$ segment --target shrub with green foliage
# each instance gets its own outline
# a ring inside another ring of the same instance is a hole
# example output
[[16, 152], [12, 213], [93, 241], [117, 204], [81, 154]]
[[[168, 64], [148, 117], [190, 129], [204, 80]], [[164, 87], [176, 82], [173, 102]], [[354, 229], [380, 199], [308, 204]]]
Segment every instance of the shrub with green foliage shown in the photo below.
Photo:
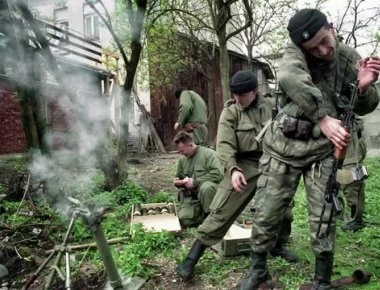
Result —
[[146, 261], [154, 261], [159, 256], [172, 256], [177, 246], [177, 239], [169, 232], [163, 232], [157, 233], [145, 232], [141, 226], [134, 226], [133, 235], [133, 239], [120, 249], [114, 252], [113, 254], [117, 262], [118, 267], [122, 272], [127, 273], [133, 276], [138, 276], [146, 278], [150, 278], [153, 274], [154, 270]]

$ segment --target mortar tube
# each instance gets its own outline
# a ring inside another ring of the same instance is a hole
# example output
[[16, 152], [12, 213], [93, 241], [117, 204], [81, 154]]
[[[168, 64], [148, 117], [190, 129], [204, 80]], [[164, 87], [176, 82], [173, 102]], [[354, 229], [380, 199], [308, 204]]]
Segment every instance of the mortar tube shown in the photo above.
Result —
[[112, 288], [116, 290], [120, 290], [124, 289], [123, 285], [116, 266], [114, 261], [106, 239], [100, 222], [96, 222], [89, 227], [92, 232], [100, 254]]

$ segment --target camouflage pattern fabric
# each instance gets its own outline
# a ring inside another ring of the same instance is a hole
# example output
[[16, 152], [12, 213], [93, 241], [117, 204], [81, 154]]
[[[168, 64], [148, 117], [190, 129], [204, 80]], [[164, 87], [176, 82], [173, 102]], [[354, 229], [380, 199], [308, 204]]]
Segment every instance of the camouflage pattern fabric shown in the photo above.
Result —
[[[357, 180], [349, 184], [341, 186], [341, 189], [346, 201], [346, 211], [351, 220], [362, 221], [365, 208], [365, 182]], [[366, 144], [364, 138], [357, 139], [357, 136], [353, 136], [353, 141], [350, 145], [347, 152], [346, 157], [344, 164], [343, 169], [350, 171], [358, 165], [362, 165], [367, 151]], [[351, 206], [356, 208], [355, 216], [351, 216]]]
[[[282, 116], [290, 116], [298, 119], [303, 118], [313, 123], [313, 133], [318, 131], [318, 119], [327, 115], [337, 118], [343, 111], [347, 104], [350, 93], [350, 84], [357, 80], [358, 69], [357, 65], [360, 55], [352, 48], [343, 44], [337, 44], [337, 56], [334, 61], [322, 63], [306, 57], [300, 48], [291, 42], [285, 49], [278, 74], [279, 87], [283, 93], [282, 107], [280, 113], [268, 129], [264, 137], [263, 148], [265, 154], [261, 160], [263, 173], [258, 182], [257, 199], [257, 210], [255, 214], [252, 232], [252, 247], [255, 252], [268, 252], [274, 245], [276, 236], [289, 203], [293, 197], [301, 177], [303, 175], [306, 191], [309, 217], [311, 245], [317, 258], [323, 255], [331, 256], [334, 251], [335, 239], [336, 217], [333, 217], [330, 234], [325, 238], [319, 240], [316, 236], [320, 213], [325, 202], [324, 197], [326, 185], [332, 166], [333, 144], [320, 132], [307, 140], [300, 140], [286, 137], [283, 132]], [[364, 115], [373, 111], [379, 103], [379, 95], [374, 85], [370, 85], [364, 95], [359, 95], [355, 104], [354, 112], [359, 115]], [[323, 223], [322, 233], [326, 227], [326, 216]], [[329, 215], [329, 208], [324, 212]]]
[[[326, 238], [320, 239], [316, 237], [320, 216], [324, 202], [324, 196], [326, 185], [330, 172], [332, 164], [332, 158], [327, 158], [315, 164], [302, 168], [297, 168], [276, 159], [264, 153], [260, 161], [262, 173], [258, 181], [258, 188], [256, 193], [255, 202], [256, 211], [253, 217], [253, 221], [251, 245], [254, 252], [266, 252], [273, 248], [282, 222], [296, 191], [301, 178], [303, 177], [308, 205], [310, 231], [310, 238], [313, 250], [316, 256], [322, 257], [324, 252], [333, 252], [335, 243], [336, 217], [334, 216], [331, 224], [330, 233]], [[322, 228], [327, 227], [328, 215], [329, 211], [327, 210], [323, 219]]]
[[[283, 93], [280, 103], [284, 104], [281, 110], [281, 114], [298, 118], [305, 118], [314, 124], [314, 129], [318, 129], [317, 119], [327, 115], [338, 118], [346, 106], [350, 95], [349, 83], [355, 82], [358, 73], [357, 62], [361, 57], [354, 49], [344, 44], [339, 44], [336, 59], [329, 63], [308, 65], [302, 50], [294, 44], [290, 44], [286, 49], [279, 68], [278, 76], [279, 86]], [[322, 134], [306, 141], [287, 138], [282, 131], [282, 125], [280, 116], [271, 125], [264, 138], [264, 151], [276, 158], [296, 167], [300, 167], [323, 159], [333, 153], [332, 143]], [[376, 108], [379, 102], [379, 93], [374, 85], [370, 85], [364, 95], [358, 95], [354, 110], [357, 115], [364, 115], [370, 113]]]

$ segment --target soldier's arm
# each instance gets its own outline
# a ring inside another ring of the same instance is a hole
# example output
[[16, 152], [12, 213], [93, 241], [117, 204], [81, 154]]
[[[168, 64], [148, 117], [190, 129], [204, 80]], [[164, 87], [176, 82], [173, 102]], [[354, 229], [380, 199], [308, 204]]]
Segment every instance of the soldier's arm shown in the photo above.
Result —
[[[358, 97], [357, 97], [355, 105], [354, 110], [355, 113], [362, 116], [366, 114], [370, 113], [375, 110], [379, 102], [380, 96], [380, 85], [378, 82], [377, 84], [373, 83], [366, 89], [365, 93], [361, 95], [358, 91]], [[354, 51], [352, 67], [351, 69], [357, 71], [357, 67], [356, 66], [357, 62], [361, 59], [361, 56], [355, 51]]]
[[184, 174], [183, 161], [183, 157], [181, 157], [178, 162], [176, 171], [176, 175], [174, 176], [179, 177]]
[[311, 76], [308, 70], [305, 58], [302, 52], [292, 46], [285, 49], [285, 53], [281, 61], [281, 65], [279, 67], [278, 78], [280, 87], [284, 90], [288, 97], [298, 105], [306, 116], [311, 120], [316, 122], [319, 119], [327, 115], [326, 111], [322, 105], [322, 92], [313, 84]]
[[229, 106], [231, 107], [225, 107], [222, 112], [219, 120], [217, 136], [217, 145], [216, 149], [219, 160], [225, 172], [227, 171], [231, 173], [231, 170], [238, 167], [236, 159], [237, 149], [237, 143], [235, 131], [236, 111], [233, 107], [234, 105]]
[[187, 91], [183, 91], [180, 96], [179, 112], [178, 121], [177, 121], [181, 126], [185, 124], [191, 115], [192, 110], [193, 108], [191, 95]]

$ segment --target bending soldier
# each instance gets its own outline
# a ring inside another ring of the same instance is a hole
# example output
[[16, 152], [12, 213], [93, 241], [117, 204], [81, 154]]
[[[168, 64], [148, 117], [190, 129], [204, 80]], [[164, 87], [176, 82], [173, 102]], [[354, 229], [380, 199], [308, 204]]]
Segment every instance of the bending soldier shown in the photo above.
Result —
[[182, 227], [198, 226], [210, 212], [210, 205], [215, 195], [218, 185], [223, 177], [221, 167], [215, 151], [211, 149], [196, 145], [191, 135], [182, 131], [175, 136], [174, 141], [177, 146], [178, 151], [182, 156], [178, 163], [176, 177], [174, 181], [174, 185], [181, 189], [179, 193], [179, 219]]
[[[259, 175], [258, 161], [262, 153], [262, 146], [255, 138], [263, 128], [264, 124], [271, 118], [271, 106], [258, 92], [258, 82], [256, 76], [250, 71], [239, 71], [230, 79], [230, 90], [234, 99], [226, 102], [219, 120], [217, 136], [217, 153], [224, 169], [224, 177], [218, 188], [217, 192], [210, 207], [210, 214], [197, 229], [197, 237], [186, 259], [176, 267], [176, 272], [185, 280], [190, 278], [193, 274], [196, 264], [207, 248], [221, 241], [235, 220], [249, 203], [254, 196]], [[285, 249], [284, 245], [288, 240], [292, 218], [291, 206], [289, 208], [288, 214], [283, 223], [283, 231], [278, 240], [276, 247], [271, 253], [275, 256], [279, 256], [293, 262], [297, 261], [297, 257]]]
[[208, 143], [208, 132], [206, 124], [207, 124], [208, 113], [206, 104], [202, 97], [198, 94], [190, 90], [186, 90], [182, 88], [178, 88], [175, 92], [176, 99], [179, 99], [179, 114], [178, 119], [174, 126], [174, 130], [183, 130], [193, 135], [194, 140], [195, 144], [200, 145], [206, 146]]
[[270, 279], [267, 267], [267, 253], [272, 248], [289, 203], [293, 198], [301, 177], [304, 181], [308, 206], [311, 245], [315, 256], [315, 272], [313, 289], [331, 289], [331, 279], [334, 256], [336, 216], [334, 216], [331, 223], [324, 216], [322, 220], [322, 229], [330, 223], [329, 232], [317, 238], [318, 226], [323, 206], [325, 202], [325, 192], [328, 179], [332, 169], [333, 144], [339, 151], [346, 147], [350, 139], [350, 135], [342, 125], [339, 116], [345, 109], [349, 101], [351, 84], [358, 80], [358, 96], [354, 110], [356, 114], [363, 115], [373, 111], [379, 102], [379, 96], [374, 86], [380, 70], [380, 59], [376, 57], [366, 58], [360, 61], [360, 56], [354, 49], [337, 41], [334, 30], [323, 13], [315, 9], [302, 9], [291, 18], [287, 28], [292, 41], [285, 49], [278, 73], [279, 86], [285, 98], [280, 112], [269, 127], [264, 137], [263, 145], [264, 153], [260, 161], [262, 173], [258, 181], [258, 187], [255, 199], [257, 209], [254, 215], [252, 231], [252, 267], [240, 285], [240, 289], [258, 289], [260, 284]]

